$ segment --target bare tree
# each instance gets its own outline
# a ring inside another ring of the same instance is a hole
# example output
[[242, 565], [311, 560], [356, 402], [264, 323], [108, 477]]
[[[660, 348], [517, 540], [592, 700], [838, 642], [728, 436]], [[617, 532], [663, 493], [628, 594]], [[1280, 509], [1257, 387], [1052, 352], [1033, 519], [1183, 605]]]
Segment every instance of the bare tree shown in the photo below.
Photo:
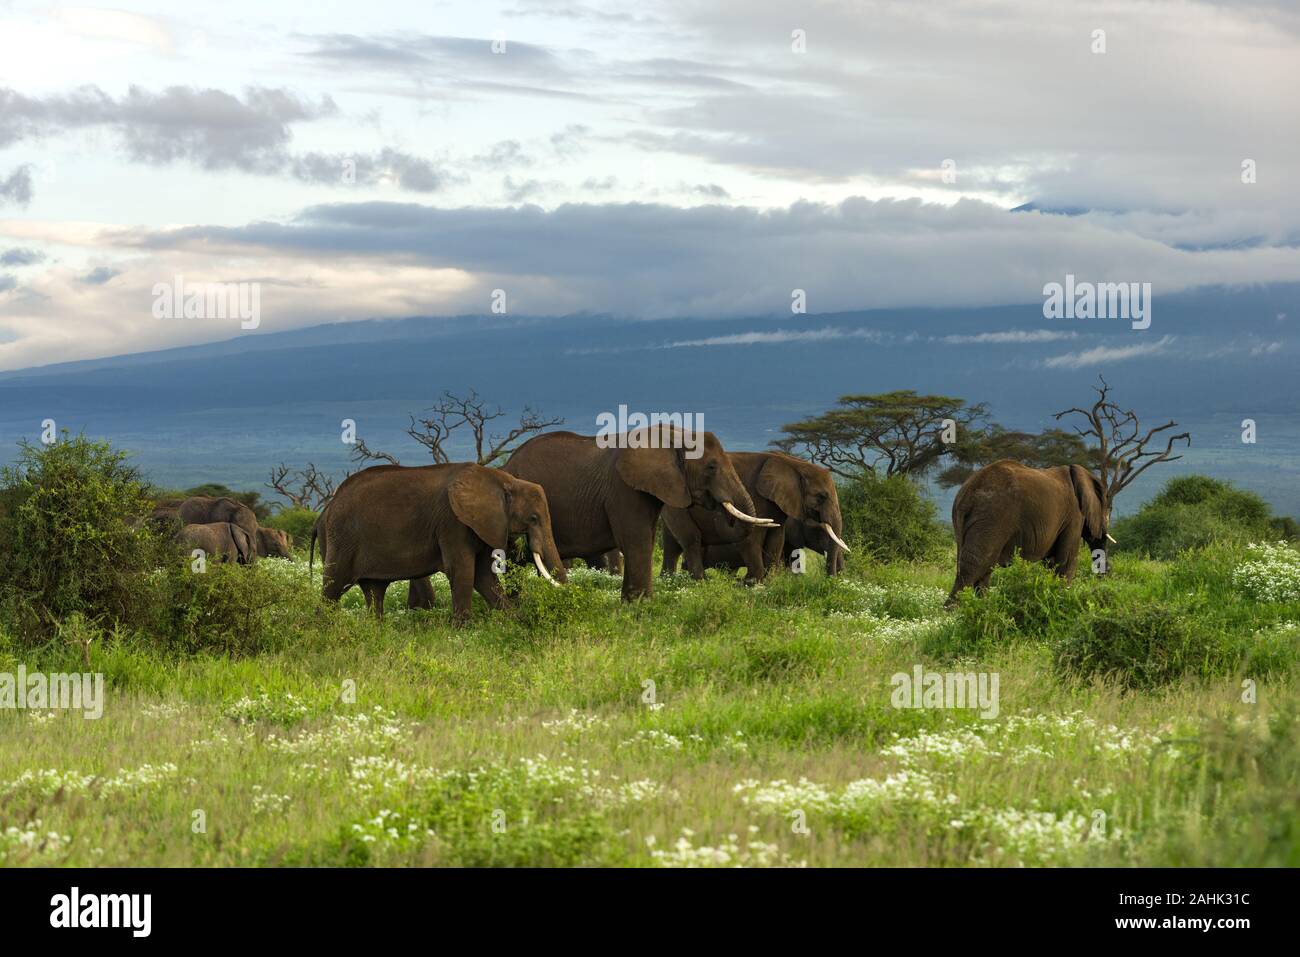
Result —
[[[457, 430], [465, 429], [473, 440], [475, 460], [480, 465], [491, 466], [510, 455], [522, 439], [564, 422], [563, 418], [546, 418], [529, 406], [525, 406], [516, 425], [502, 434], [490, 432], [491, 423], [507, 414], [500, 406], [491, 406], [472, 389], [467, 396], [461, 397], [446, 390], [435, 405], [421, 418], [412, 417], [406, 433], [427, 449], [436, 464], [452, 461], [446, 446]], [[399, 465], [398, 460], [386, 452], [370, 450], [358, 436], [351, 455], [355, 461], [379, 460]]]
[[304, 470], [292, 471], [283, 463], [273, 468], [266, 486], [287, 499], [293, 507], [320, 511], [333, 495], [336, 487], [336, 482], [310, 462]]
[[[1067, 415], [1083, 416], [1087, 427], [1075, 427], [1075, 431], [1086, 440], [1096, 439], [1098, 469], [1105, 495], [1104, 505], [1109, 508], [1117, 494], [1129, 485], [1150, 466], [1162, 462], [1177, 461], [1182, 455], [1172, 455], [1175, 443], [1184, 442], [1190, 447], [1190, 433], [1165, 436], [1160, 434], [1178, 426], [1173, 420], [1143, 432], [1139, 419], [1132, 410], [1123, 410], [1109, 398], [1110, 387], [1100, 375], [1101, 386], [1093, 388], [1098, 394], [1098, 400], [1088, 409], [1073, 407], [1055, 414], [1056, 421]], [[1147, 446], [1162, 439], [1166, 442], [1165, 448], [1148, 451]]]

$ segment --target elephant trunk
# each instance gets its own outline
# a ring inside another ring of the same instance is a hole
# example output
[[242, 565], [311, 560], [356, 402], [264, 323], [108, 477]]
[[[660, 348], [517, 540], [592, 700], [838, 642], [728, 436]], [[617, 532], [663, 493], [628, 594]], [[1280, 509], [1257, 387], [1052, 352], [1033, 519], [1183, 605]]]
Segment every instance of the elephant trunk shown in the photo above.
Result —
[[549, 531], [530, 531], [528, 537], [534, 563], [541, 575], [554, 583], [567, 583], [567, 572]]

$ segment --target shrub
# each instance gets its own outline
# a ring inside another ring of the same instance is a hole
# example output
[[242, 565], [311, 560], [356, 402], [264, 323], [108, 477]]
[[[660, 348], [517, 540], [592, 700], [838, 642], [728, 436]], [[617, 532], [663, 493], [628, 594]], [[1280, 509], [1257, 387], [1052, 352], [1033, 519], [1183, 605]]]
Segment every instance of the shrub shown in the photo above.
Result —
[[840, 487], [839, 496], [846, 540], [855, 548], [863, 549], [879, 561], [918, 561], [939, 557], [951, 541], [951, 535], [938, 520], [936, 507], [912, 480], [900, 475], [882, 478], [867, 474]]
[[149, 589], [156, 611], [148, 632], [163, 639], [169, 648], [188, 653], [211, 652], [233, 655], [251, 655], [276, 646], [284, 636], [310, 625], [317, 608], [316, 596], [294, 576], [290, 563], [270, 561], [251, 566], [209, 562], [202, 573], [193, 571], [189, 556], [174, 556], [165, 567], [157, 570], [150, 576]]
[[1237, 650], [1219, 641], [1215, 631], [1199, 627], [1180, 609], [1162, 602], [1149, 600], [1124, 607], [1094, 609], [1077, 620], [1068, 634], [1055, 648], [1055, 666], [1060, 675], [1085, 679], [1099, 677], [1115, 680], [1128, 689], [1148, 689], [1171, 682], [1187, 674], [1206, 676], [1224, 671], [1239, 659]]
[[150, 611], [141, 582], [171, 549], [148, 529], [144, 519], [153, 507], [137, 470], [127, 464], [125, 453], [112, 450], [109, 444], [65, 433], [59, 442], [44, 447], [21, 442], [16, 463], [0, 471], [0, 553], [6, 556], [0, 571], [5, 615], [26, 640], [39, 640], [51, 635], [58, 621], [77, 613], [108, 626], [136, 623]]
[[1148, 502], [1134, 515], [1117, 521], [1112, 531], [1118, 542], [1114, 550], [1143, 553], [1155, 558], [1170, 559], [1187, 550], [1219, 543], [1240, 544], [1269, 537], [1273, 520], [1268, 504], [1256, 494], [1236, 488], [1227, 482], [1199, 475], [1191, 475], [1171, 479], [1157, 496]]
[[279, 511], [258, 523], [266, 527], [287, 532], [292, 538], [295, 549], [307, 549], [311, 534], [319, 514], [311, 509], [291, 507]]
[[1272, 602], [1300, 601], [1300, 553], [1282, 542], [1246, 545], [1250, 559], [1237, 567], [1233, 574], [1234, 584], [1257, 601]]

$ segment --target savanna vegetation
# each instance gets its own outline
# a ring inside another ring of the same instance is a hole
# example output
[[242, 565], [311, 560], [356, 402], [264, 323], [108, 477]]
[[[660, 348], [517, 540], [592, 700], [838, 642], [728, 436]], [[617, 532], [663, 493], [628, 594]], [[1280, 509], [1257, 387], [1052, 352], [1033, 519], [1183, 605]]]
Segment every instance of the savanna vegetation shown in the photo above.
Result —
[[[1041, 566], [1022, 562], [996, 572], [989, 592], [941, 609], [953, 572], [953, 544], [906, 477], [865, 479], [842, 490], [846, 534], [855, 550], [842, 575], [778, 573], [752, 588], [713, 570], [704, 582], [661, 578], [652, 600], [620, 603], [618, 577], [575, 568], [566, 587], [554, 589], [521, 567], [507, 572], [518, 606], [490, 614], [478, 597], [468, 626], [453, 628], [442, 577], [435, 611], [407, 611], [404, 583], [390, 588], [384, 624], [367, 615], [356, 588], [337, 606], [322, 605], [303, 558], [209, 567], [201, 576], [144, 522], [153, 498], [124, 457], [103, 444], [71, 437], [51, 447], [28, 447], [0, 483], [0, 672], [103, 672], [108, 690], [102, 718], [88, 721], [75, 711], [0, 709], [0, 863], [8, 865], [1052, 865], [1296, 865], [1299, 860], [1300, 553], [1268, 539], [1273, 527], [1220, 482], [1180, 479], [1131, 521], [1104, 577], [1083, 573], [1068, 587]], [[896, 708], [891, 678], [922, 669], [998, 676], [998, 716], [960, 708]], [[1185, 542], [1140, 531], [1171, 508], [1215, 516], [1210, 534]], [[277, 517], [301, 542], [312, 511], [299, 506]], [[1221, 532], [1250, 520], [1248, 536]]]

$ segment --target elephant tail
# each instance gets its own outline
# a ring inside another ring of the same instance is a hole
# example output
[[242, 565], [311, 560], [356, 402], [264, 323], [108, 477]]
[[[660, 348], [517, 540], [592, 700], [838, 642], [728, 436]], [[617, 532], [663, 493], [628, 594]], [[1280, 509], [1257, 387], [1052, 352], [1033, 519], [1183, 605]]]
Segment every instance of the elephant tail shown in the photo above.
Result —
[[317, 537], [317, 526], [314, 525], [310, 536], [309, 559], [309, 584], [312, 582], [314, 554]]

